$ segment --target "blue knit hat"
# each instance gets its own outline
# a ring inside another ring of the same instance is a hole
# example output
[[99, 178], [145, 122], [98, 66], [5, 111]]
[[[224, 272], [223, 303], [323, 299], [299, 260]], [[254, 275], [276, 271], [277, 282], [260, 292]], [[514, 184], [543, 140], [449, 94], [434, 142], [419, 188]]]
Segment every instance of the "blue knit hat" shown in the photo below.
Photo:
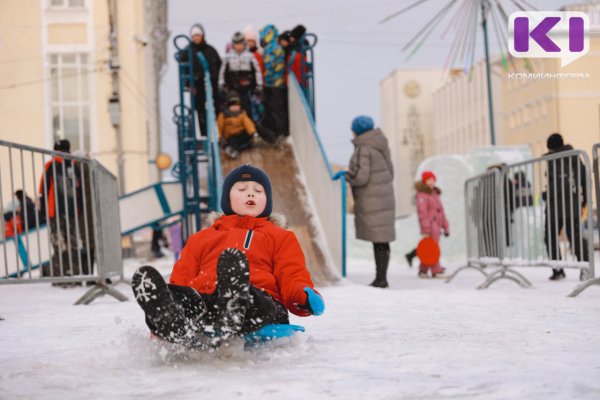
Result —
[[353, 119], [351, 127], [352, 131], [356, 134], [359, 135], [370, 130], [374, 129], [374, 122], [371, 117], [362, 115], [357, 117]]
[[249, 164], [245, 164], [232, 170], [226, 177], [223, 184], [221, 199], [221, 206], [222, 210], [225, 215], [233, 215], [235, 213], [231, 207], [230, 200], [230, 191], [234, 184], [241, 181], [253, 181], [262, 185], [264, 189], [267, 200], [265, 208], [263, 212], [257, 217], [267, 217], [271, 215], [272, 211], [272, 190], [270, 181], [268, 175], [260, 169]]

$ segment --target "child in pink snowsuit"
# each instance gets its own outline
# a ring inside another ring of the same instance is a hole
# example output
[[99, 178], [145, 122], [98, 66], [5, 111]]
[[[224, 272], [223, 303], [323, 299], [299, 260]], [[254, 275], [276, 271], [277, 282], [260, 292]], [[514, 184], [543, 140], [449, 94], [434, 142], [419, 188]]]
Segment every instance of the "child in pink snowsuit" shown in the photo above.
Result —
[[[430, 171], [425, 171], [422, 175], [422, 180], [414, 184], [417, 191], [416, 202], [421, 233], [425, 236], [429, 236], [438, 243], [443, 230], [445, 237], [449, 236], [449, 226], [440, 197], [442, 191], [435, 185], [436, 181], [436, 177], [434, 173]], [[444, 272], [444, 269], [438, 264], [431, 266], [425, 265], [421, 262], [419, 276], [426, 277], [430, 268], [433, 277]]]

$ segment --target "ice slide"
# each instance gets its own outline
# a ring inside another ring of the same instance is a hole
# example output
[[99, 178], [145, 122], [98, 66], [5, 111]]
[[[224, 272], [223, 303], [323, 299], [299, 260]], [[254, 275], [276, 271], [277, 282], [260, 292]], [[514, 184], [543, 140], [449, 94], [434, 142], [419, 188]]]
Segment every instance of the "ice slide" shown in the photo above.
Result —
[[282, 214], [286, 217], [288, 228], [294, 232], [298, 238], [306, 257], [307, 266], [316, 283], [321, 284], [337, 280], [343, 271], [342, 187], [339, 181], [332, 180], [333, 175], [329, 162], [320, 142], [312, 116], [305, 99], [296, 81], [290, 75], [289, 102], [290, 126], [290, 137], [279, 145], [274, 147], [266, 144], [260, 144], [247, 151], [242, 152], [239, 159], [231, 160], [222, 153], [221, 160], [224, 175], [239, 165], [249, 163], [264, 170], [269, 174], [273, 188], [274, 213]]

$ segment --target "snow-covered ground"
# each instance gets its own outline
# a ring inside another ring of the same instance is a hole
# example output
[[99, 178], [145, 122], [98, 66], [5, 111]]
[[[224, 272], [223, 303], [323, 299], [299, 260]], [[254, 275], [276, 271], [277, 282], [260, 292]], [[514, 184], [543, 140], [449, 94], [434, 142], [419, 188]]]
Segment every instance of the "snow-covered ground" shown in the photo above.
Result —
[[[418, 280], [416, 270], [395, 262], [390, 269], [390, 291], [366, 287], [373, 274], [371, 261], [352, 259], [349, 266], [350, 278], [335, 286], [320, 288], [327, 302], [327, 312], [319, 318], [292, 319], [306, 327], [307, 332], [283, 343], [245, 352], [241, 345], [213, 354], [183, 354], [178, 350], [150, 339], [141, 313], [127, 285], [116, 286], [132, 300], [123, 304], [105, 296], [88, 306], [72, 306], [73, 302], [84, 292], [84, 288], [60, 289], [45, 285], [17, 285], [0, 287], [0, 352], [0, 399], [122, 398], [127, 399], [310, 399], [332, 398], [343, 399], [599, 399], [600, 392], [600, 287], [589, 289], [576, 299], [564, 297], [577, 283], [576, 272], [567, 272], [568, 279], [561, 282], [547, 282], [548, 270], [523, 269], [534, 284], [533, 289], [520, 289], [510, 282], [502, 282], [485, 291], [473, 290], [482, 276], [467, 271], [450, 284], [437, 280]], [[127, 261], [127, 274], [131, 275], [137, 262]], [[160, 261], [161, 270], [166, 273], [170, 270], [170, 262]]]

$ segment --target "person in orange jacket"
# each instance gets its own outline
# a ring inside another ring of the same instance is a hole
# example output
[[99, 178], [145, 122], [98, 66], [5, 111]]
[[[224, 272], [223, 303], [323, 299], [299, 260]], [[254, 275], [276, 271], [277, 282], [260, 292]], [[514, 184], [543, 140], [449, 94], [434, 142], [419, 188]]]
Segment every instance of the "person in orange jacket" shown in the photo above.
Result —
[[248, 164], [239, 167], [230, 172], [224, 181], [221, 204], [224, 215], [218, 216], [211, 226], [190, 236], [174, 268], [168, 286], [157, 270], [148, 266], [140, 267], [133, 276], [132, 286], [137, 302], [145, 312], [147, 324], [153, 334], [164, 340], [194, 348], [210, 349], [218, 347], [232, 338], [247, 335], [271, 324], [289, 324], [288, 311], [302, 317], [322, 314], [324, 310], [323, 298], [315, 290], [305, 263], [305, 258], [295, 234], [279, 226], [272, 214], [272, 190], [268, 175], [263, 171]]
[[227, 108], [218, 115], [217, 122], [221, 146], [229, 158], [234, 159], [238, 158], [240, 152], [251, 147], [253, 137], [256, 132], [256, 126], [246, 112], [241, 107], [241, 99], [237, 92], [233, 91], [227, 95]]

